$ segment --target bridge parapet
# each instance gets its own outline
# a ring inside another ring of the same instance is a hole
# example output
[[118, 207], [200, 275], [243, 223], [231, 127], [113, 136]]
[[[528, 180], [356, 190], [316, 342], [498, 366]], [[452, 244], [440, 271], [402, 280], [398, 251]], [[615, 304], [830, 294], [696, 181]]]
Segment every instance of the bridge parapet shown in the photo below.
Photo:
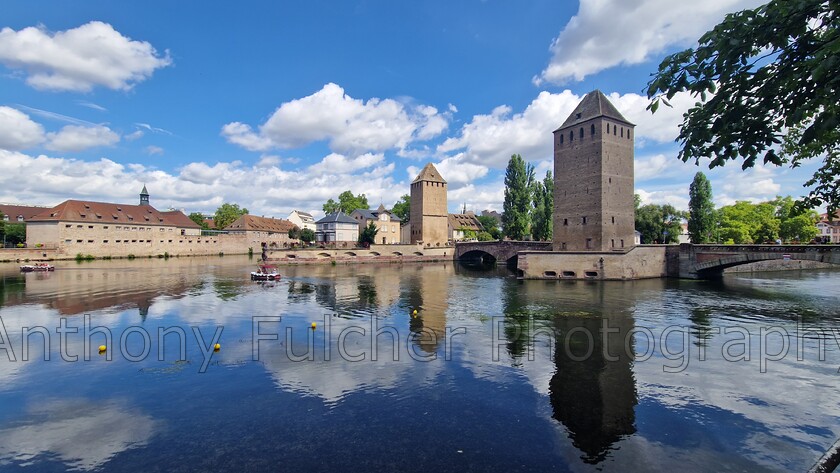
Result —
[[682, 244], [680, 248], [680, 259], [679, 278], [702, 279], [720, 277], [724, 269], [729, 267], [761, 261], [772, 260], [807, 260], [835, 264], [840, 264], [840, 246], [836, 245], [704, 245]]
[[482, 255], [490, 255], [497, 263], [507, 263], [512, 261], [522, 251], [547, 251], [551, 250], [552, 242], [517, 241], [507, 240], [500, 241], [476, 242], [456, 242], [455, 247], [455, 257], [459, 260], [468, 259], [472, 256], [480, 257]]

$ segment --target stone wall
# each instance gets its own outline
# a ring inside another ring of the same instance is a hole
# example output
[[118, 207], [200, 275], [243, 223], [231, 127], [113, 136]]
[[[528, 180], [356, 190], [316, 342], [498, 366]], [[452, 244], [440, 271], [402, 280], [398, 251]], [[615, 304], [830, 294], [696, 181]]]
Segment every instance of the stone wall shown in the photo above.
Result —
[[669, 246], [666, 245], [635, 247], [625, 252], [534, 252], [528, 251], [519, 253], [517, 268], [520, 276], [526, 279], [582, 279], [605, 280], [622, 280], [667, 277], [669, 268]]
[[792, 271], [803, 270], [826, 269], [840, 269], [840, 266], [832, 264], [815, 261], [797, 260], [770, 260], [768, 261], [761, 261], [743, 265], [731, 267], [724, 270], [724, 274], [733, 273], [745, 273], [771, 271]]
[[420, 245], [373, 245], [368, 249], [345, 248], [341, 249], [315, 248], [269, 251], [269, 262], [276, 264], [320, 264], [345, 263], [368, 263], [399, 262], [450, 261], [454, 259], [455, 251], [454, 247], [424, 247]]

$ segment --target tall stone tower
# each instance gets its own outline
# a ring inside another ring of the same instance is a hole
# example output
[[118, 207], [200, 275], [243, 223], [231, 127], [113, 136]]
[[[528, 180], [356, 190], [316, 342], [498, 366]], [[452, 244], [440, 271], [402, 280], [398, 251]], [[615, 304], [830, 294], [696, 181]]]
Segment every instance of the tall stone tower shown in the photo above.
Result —
[[145, 184], [140, 194], [140, 205], [150, 205], [149, 198], [149, 194], [147, 190]]
[[411, 240], [412, 244], [420, 242], [434, 246], [445, 244], [448, 240], [447, 182], [443, 179], [433, 164], [429, 163], [421, 171], [411, 184], [410, 201], [410, 220]]
[[628, 122], [598, 89], [587, 94], [559, 129], [554, 131], [554, 174], [555, 184], [554, 197], [553, 250], [558, 251], [611, 251], [634, 246], [634, 124]]

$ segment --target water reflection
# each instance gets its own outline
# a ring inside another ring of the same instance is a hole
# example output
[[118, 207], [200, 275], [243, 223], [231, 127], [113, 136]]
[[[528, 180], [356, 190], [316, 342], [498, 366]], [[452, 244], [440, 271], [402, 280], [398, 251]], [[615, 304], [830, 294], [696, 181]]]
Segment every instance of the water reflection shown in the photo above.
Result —
[[21, 420], [15, 421], [0, 430], [0, 466], [5, 462], [31, 466], [38, 459], [63, 462], [70, 469], [92, 470], [101, 467], [116, 455], [129, 449], [143, 447], [158, 429], [161, 423], [136, 409], [130, 408], [127, 402], [112, 400], [108, 401], [81, 399], [44, 400], [28, 409]]

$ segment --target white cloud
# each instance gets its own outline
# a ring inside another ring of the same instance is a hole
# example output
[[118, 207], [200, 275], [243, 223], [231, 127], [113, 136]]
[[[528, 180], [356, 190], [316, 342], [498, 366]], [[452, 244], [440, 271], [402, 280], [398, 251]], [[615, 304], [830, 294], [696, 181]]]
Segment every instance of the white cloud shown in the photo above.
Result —
[[73, 125], [67, 125], [58, 132], [52, 132], [47, 134], [48, 141], [46, 148], [52, 150], [64, 152], [76, 152], [95, 147], [102, 146], [110, 146], [116, 144], [120, 139], [119, 135], [103, 125], [90, 127]]
[[[554, 94], [543, 90], [521, 113], [516, 113], [507, 105], [498, 106], [489, 115], [475, 115], [470, 122], [463, 125], [458, 136], [449, 138], [436, 148], [440, 154], [463, 150], [462, 162], [471, 162], [494, 168], [504, 168], [512, 154], [521, 154], [524, 159], [531, 161], [550, 159], [554, 156], [552, 132], [564, 122], [583, 98], [568, 90]], [[648, 102], [645, 97], [631, 93], [623, 95], [612, 93], [608, 97], [626, 119], [636, 124], [636, 146], [643, 147], [646, 141], [661, 142], [671, 142], [678, 136], [678, 126], [682, 119], [682, 115], [694, 101], [686, 94], [680, 94], [672, 100], [673, 108], [661, 107], [655, 115], [645, 110]]]
[[145, 150], [147, 154], [152, 155], [161, 155], [164, 153], [164, 149], [158, 146], [150, 145], [148, 146], [147, 146]]
[[11, 150], [20, 150], [30, 148], [39, 144], [45, 140], [43, 127], [38, 123], [32, 121], [28, 115], [16, 109], [4, 106], [0, 106], [0, 149]]
[[[377, 157], [365, 157], [376, 163], [361, 170], [347, 169], [324, 174], [314, 172], [308, 168], [286, 171], [271, 163], [272, 159], [253, 165], [247, 165], [237, 161], [209, 164], [201, 162], [188, 163], [172, 173], [138, 164], [120, 164], [108, 159], [92, 161], [44, 156], [32, 156], [19, 152], [0, 150], [0, 160], [3, 164], [3, 171], [0, 175], [0, 202], [24, 202], [29, 204], [54, 205], [71, 198], [87, 200], [128, 203], [136, 202], [138, 193], [145, 183], [150, 192], [152, 205], [163, 210], [171, 206], [188, 210], [212, 212], [224, 202], [235, 202], [260, 215], [286, 216], [291, 209], [319, 209], [328, 198], [337, 198], [338, 194], [348, 189], [356, 194], [365, 193], [370, 201], [392, 203], [408, 191], [408, 182], [393, 179], [395, 165], [377, 161]], [[34, 175], [40, 176], [36, 181], [30, 178]]]
[[383, 154], [377, 154], [367, 153], [355, 158], [349, 158], [340, 154], [333, 153], [323, 158], [320, 162], [310, 166], [309, 170], [316, 174], [343, 174], [365, 169], [383, 162], [384, 158]]
[[221, 133], [228, 141], [253, 151], [264, 151], [274, 148], [291, 148], [304, 146], [312, 142], [327, 141], [334, 152], [344, 154], [355, 154], [367, 152], [380, 152], [390, 149], [403, 149], [414, 141], [430, 139], [440, 134], [448, 125], [448, 120], [433, 107], [425, 106], [411, 106], [392, 99], [371, 98], [366, 102], [350, 97], [340, 86], [329, 82], [320, 90], [311, 95], [283, 103], [256, 132], [250, 125], [239, 122], [232, 122], [223, 126]]
[[[456, 184], [465, 184], [481, 178], [487, 175], [489, 170], [486, 166], [465, 162], [463, 152], [455, 156], [443, 159], [443, 160], [434, 164], [442, 176], [446, 179], [450, 189]], [[422, 168], [415, 166], [409, 166], [406, 170], [411, 181], [420, 173]]]
[[683, 174], [685, 170], [682, 166], [686, 165], [673, 156], [667, 156], [663, 154], [658, 154], [650, 157], [637, 157], [634, 161], [634, 174], [635, 182], [639, 183], [651, 179], [659, 179], [672, 176], [677, 173]]
[[52, 33], [41, 27], [29, 27], [16, 31], [7, 27], [0, 30], [0, 62], [13, 69], [24, 69], [28, 74], [26, 82], [35, 89], [86, 92], [99, 85], [116, 90], [129, 90], [137, 83], [149, 78], [156, 69], [168, 66], [172, 63], [168, 53], [161, 57], [149, 42], [132, 40], [116, 31], [111, 25], [96, 20], [75, 28]]
[[581, 0], [578, 14], [571, 18], [550, 47], [552, 57], [547, 67], [533, 80], [537, 85], [543, 82], [564, 83], [571, 80], [580, 81], [590, 75], [615, 66], [639, 64], [672, 46], [688, 46], [697, 41], [701, 35], [723, 19], [726, 13], [762, 5], [766, 0], [710, 0], [702, 2], [676, 2], [669, 0]]
[[134, 141], [144, 136], [144, 132], [141, 130], [137, 130], [125, 136], [125, 140], [130, 141]]

